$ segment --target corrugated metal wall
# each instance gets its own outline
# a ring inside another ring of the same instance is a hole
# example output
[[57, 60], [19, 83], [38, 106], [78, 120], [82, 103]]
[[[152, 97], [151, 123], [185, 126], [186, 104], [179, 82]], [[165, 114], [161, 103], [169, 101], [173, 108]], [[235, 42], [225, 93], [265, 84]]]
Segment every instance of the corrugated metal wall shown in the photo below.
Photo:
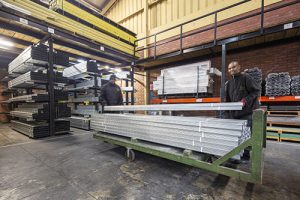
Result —
[[[104, 14], [109, 18], [138, 34], [138, 38], [152, 34], [184, 22], [233, 4], [238, 2], [241, 0], [116, 0], [116, 3]], [[218, 19], [221, 20], [241, 14], [261, 7], [261, 0], [253, 0], [247, 3], [227, 11], [223, 12], [218, 15]], [[213, 15], [185, 26], [183, 32], [189, 31], [210, 24], [214, 22]], [[164, 39], [179, 34], [178, 30], [160, 36], [158, 40]], [[281, 1], [279, 0], [265, 0], [265, 6], [274, 3]]]

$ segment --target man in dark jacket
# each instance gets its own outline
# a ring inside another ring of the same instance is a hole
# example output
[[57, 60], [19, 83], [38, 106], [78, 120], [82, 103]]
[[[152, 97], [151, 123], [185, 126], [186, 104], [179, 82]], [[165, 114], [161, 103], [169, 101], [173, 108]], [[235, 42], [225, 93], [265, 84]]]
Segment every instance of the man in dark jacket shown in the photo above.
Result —
[[[253, 127], [252, 126], [252, 116], [253, 110], [259, 108], [259, 103], [258, 99], [261, 93], [259, 85], [252, 79], [249, 75], [241, 73], [241, 67], [237, 61], [232, 61], [228, 67], [228, 71], [233, 78], [226, 83], [226, 102], [243, 102], [243, 109], [236, 111], [227, 111], [226, 114], [227, 114], [226, 118], [237, 119], [242, 119], [247, 120], [249, 128]], [[248, 149], [245, 149], [242, 159], [245, 160], [249, 160], [250, 157], [250, 153]]]
[[101, 101], [103, 105], [113, 106], [114, 105], [123, 105], [123, 99], [121, 90], [119, 86], [115, 83], [116, 81], [116, 77], [114, 74], [110, 76], [110, 78], [109, 82], [104, 85], [103, 86], [101, 89]]
[[237, 61], [232, 61], [228, 67], [228, 71], [233, 78], [226, 83], [226, 102], [243, 102], [243, 109], [238, 111], [227, 111], [227, 118], [236, 119], [243, 119], [248, 120], [248, 126], [252, 126], [252, 116], [253, 110], [259, 108], [259, 103], [258, 99], [261, 93], [259, 85], [252, 79], [249, 75], [240, 73], [241, 67]]

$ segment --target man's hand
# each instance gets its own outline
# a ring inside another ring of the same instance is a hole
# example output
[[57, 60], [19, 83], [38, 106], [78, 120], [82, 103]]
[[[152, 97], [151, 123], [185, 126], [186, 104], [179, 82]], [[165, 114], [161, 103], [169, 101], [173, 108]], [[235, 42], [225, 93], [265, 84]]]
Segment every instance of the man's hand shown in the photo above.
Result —
[[243, 104], [242, 108], [243, 106], [243, 109], [246, 105], [246, 103], [247, 103], [245, 98], [244, 97], [241, 101]]

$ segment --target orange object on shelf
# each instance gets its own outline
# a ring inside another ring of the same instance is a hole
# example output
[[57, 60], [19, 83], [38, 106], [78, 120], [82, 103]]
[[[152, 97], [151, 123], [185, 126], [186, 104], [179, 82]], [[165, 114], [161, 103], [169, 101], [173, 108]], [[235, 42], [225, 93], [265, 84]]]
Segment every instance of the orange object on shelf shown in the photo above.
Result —
[[[187, 98], [169, 99], [153, 99], [151, 100], [151, 104], [156, 104], [167, 103], [171, 104], [178, 103], [216, 103], [220, 102], [220, 97], [214, 97], [212, 98]], [[260, 99], [261, 102], [294, 102], [299, 101], [300, 103], [300, 96], [281, 96], [275, 97], [264, 96], [260, 97]]]

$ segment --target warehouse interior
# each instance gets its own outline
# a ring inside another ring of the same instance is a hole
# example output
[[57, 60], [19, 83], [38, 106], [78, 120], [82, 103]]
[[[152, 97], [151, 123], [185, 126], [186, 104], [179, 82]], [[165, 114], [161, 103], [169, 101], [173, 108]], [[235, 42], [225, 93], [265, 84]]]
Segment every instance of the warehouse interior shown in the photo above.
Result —
[[300, 155], [300, 1], [296, 0], [142, 0], [0, 0], [0, 199], [185, 199], [189, 200], [232, 199], [300, 199], [300, 194]]

